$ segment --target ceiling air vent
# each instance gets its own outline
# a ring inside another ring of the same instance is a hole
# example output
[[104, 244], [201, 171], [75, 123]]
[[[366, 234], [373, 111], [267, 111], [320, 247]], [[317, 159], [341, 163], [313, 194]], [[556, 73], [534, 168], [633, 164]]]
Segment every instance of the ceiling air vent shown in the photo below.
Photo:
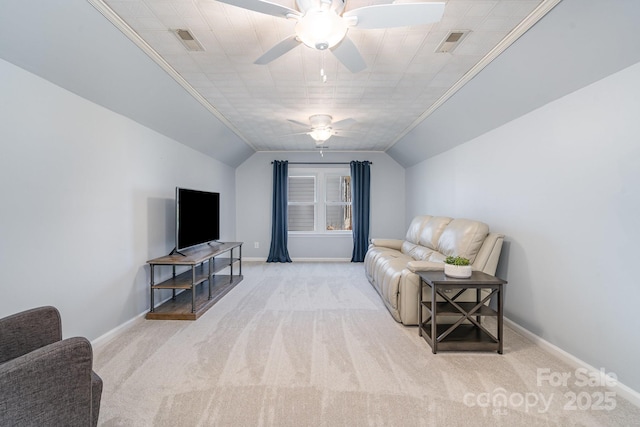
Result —
[[186, 48], [187, 50], [192, 51], [204, 51], [204, 49], [200, 43], [193, 35], [189, 30], [182, 29], [178, 29], [173, 31], [178, 38]]
[[464, 39], [470, 32], [469, 30], [457, 30], [449, 33], [437, 48], [435, 52], [442, 53], [451, 53]]

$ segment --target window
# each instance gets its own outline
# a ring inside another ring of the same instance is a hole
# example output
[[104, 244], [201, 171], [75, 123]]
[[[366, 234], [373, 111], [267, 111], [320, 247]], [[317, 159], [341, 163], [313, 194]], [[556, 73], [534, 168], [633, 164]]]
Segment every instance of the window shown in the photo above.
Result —
[[289, 176], [288, 181], [288, 231], [315, 231], [316, 192], [316, 176]]
[[325, 218], [326, 230], [351, 230], [351, 187], [350, 176], [338, 175], [326, 175], [325, 184]]
[[302, 232], [323, 233], [342, 232], [351, 230], [352, 221], [351, 196], [351, 179], [348, 169], [290, 169], [288, 181], [288, 231], [293, 232]]

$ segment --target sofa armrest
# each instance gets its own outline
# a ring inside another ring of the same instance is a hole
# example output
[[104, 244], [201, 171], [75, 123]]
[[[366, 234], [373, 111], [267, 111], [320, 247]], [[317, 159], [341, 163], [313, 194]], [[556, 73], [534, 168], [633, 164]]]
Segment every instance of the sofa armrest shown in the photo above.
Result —
[[425, 271], [444, 271], [444, 265], [442, 262], [424, 261], [411, 261], [407, 263], [407, 267], [410, 271], [414, 272]]
[[505, 235], [497, 233], [490, 233], [485, 239], [481, 248], [477, 255], [472, 267], [473, 268], [491, 275], [495, 275]]
[[62, 339], [61, 317], [59, 312], [55, 307], [46, 306], [28, 310], [0, 319], [0, 363], [7, 361], [26, 354], [34, 350], [58, 341]]
[[384, 247], [397, 250], [400, 251], [404, 242], [403, 240], [397, 239], [381, 239], [377, 238], [375, 239], [371, 239], [371, 245], [375, 246], [376, 247]]
[[75, 337], [56, 342], [4, 363], [0, 365], [0, 425], [41, 426], [47, 425], [88, 426], [92, 424], [92, 349], [89, 341], [81, 337]]

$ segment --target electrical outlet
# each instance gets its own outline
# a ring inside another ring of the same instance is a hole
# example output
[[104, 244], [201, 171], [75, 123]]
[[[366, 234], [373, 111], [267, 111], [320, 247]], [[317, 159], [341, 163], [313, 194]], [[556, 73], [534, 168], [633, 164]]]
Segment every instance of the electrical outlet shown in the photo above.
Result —
[[254, 248], [259, 248], [259, 242], [254, 242]]

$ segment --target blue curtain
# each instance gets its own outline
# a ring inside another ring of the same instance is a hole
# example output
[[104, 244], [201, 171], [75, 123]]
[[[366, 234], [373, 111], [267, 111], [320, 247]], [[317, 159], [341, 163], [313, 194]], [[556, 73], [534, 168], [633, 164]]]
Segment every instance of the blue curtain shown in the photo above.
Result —
[[287, 248], [288, 230], [288, 161], [273, 161], [273, 192], [272, 215], [272, 229], [270, 251], [268, 257], [267, 262], [291, 262]]
[[352, 223], [353, 239], [354, 243], [351, 262], [363, 262], [368, 248], [369, 232], [370, 204], [370, 162], [366, 161], [350, 161], [352, 192]]

